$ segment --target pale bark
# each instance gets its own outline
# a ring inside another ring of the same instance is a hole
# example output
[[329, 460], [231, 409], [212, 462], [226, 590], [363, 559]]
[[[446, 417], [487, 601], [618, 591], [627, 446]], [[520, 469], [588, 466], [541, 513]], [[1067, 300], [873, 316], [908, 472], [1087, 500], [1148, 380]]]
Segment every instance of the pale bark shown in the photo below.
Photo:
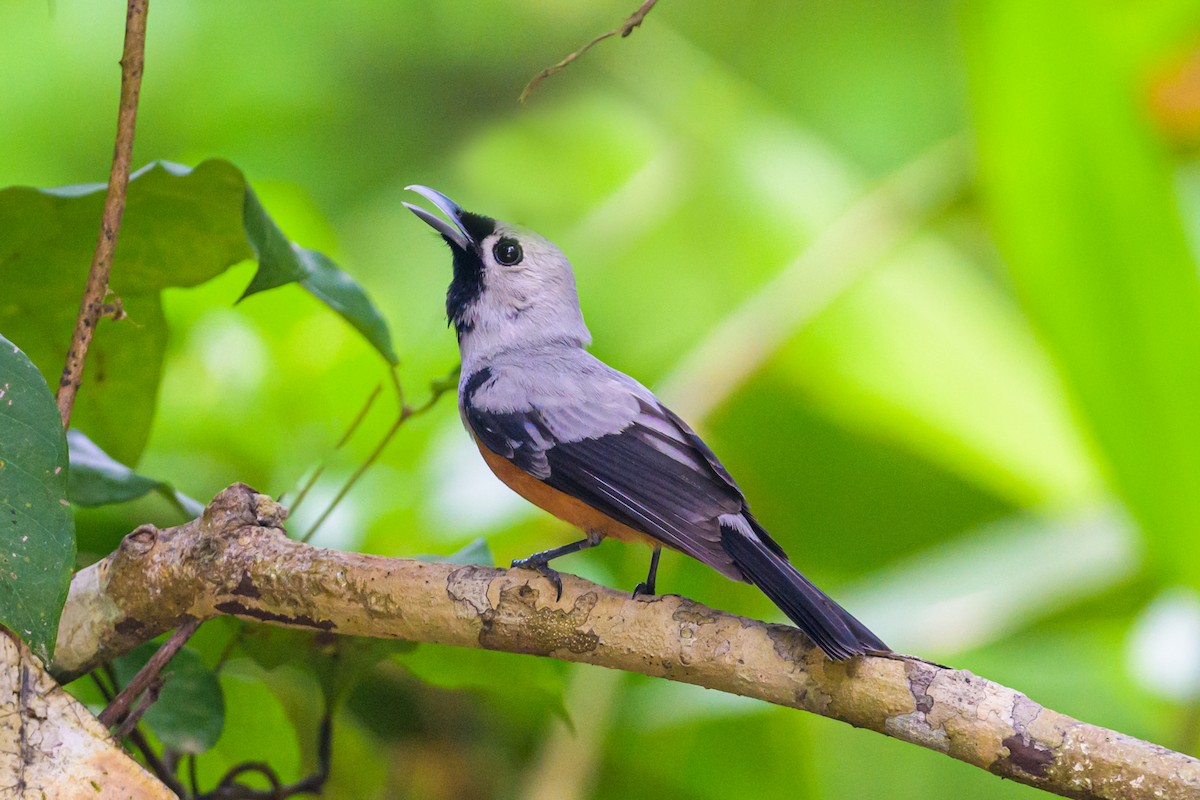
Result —
[[217, 496], [200, 519], [168, 531], [142, 526], [129, 535], [115, 553], [76, 575], [61, 624], [53, 671], [62, 679], [78, 675], [191, 617], [232, 614], [245, 619], [337, 633], [494, 649], [588, 663], [680, 681], [813, 712], [929, 748], [1008, 778], [1068, 797], [1174, 800], [1200, 797], [1200, 760], [1083, 722], [1045, 708], [1016, 691], [971, 674], [906, 657], [857, 659], [832, 663], [796, 629], [744, 619], [672, 595], [641, 599], [564, 574], [561, 600], [547, 580], [529, 571], [430, 563], [324, 550], [288, 539], [281, 529], [286, 510], [244, 485], [234, 485]]
[[0, 798], [54, 798], [58, 800], [170, 800], [176, 796], [128, 756], [89, 711], [60, 687], [18, 637], [5, 631], [0, 631]]

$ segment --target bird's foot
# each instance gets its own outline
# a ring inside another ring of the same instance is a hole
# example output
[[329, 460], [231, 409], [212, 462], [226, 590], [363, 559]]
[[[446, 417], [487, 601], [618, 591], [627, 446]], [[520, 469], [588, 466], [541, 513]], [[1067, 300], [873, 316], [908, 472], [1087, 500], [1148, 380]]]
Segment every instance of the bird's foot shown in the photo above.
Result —
[[530, 558], [514, 560], [511, 565], [512, 568], [530, 569], [537, 572], [547, 579], [556, 589], [556, 602], [561, 599], [562, 591], [562, 581], [559, 572], [549, 567], [547, 562], [531, 557]]
[[646, 580], [638, 584], [633, 591], [632, 599], [637, 599], [640, 595], [653, 596], [656, 594], [656, 579], [658, 566], [661, 553], [661, 546], [656, 546], [653, 550], [649, 569]]
[[641, 582], [634, 588], [632, 595], [632, 599], [636, 599], [640, 596], [652, 597], [656, 594], [654, 583], [648, 582]]

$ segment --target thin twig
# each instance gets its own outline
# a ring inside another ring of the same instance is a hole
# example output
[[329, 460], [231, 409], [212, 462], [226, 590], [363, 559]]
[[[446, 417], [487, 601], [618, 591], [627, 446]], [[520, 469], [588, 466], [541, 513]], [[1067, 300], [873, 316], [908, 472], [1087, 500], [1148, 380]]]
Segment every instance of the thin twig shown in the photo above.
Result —
[[397, 379], [395, 384], [401, 403], [398, 415], [380, 441], [364, 462], [360, 465], [341, 488], [327, 507], [299, 541], [307, 543], [332, 513], [356, 483], [375, 462], [401, 427], [411, 418], [423, 414], [432, 408], [442, 395], [454, 388], [454, 384], [447, 380], [435, 382], [431, 387], [431, 395], [425, 403], [415, 408], [404, 405], [401, 385]]
[[[128, 737], [141, 754], [146, 764], [157, 778], [180, 797], [187, 797], [186, 791], [172, 769], [159, 758], [142, 733], [135, 728], [129, 732]], [[109, 688], [99, 677], [99, 673], [103, 672], [112, 682], [114, 687], [117, 686], [116, 674], [110, 664], [106, 664], [99, 670], [90, 673], [93, 681], [107, 702], [111, 702], [115, 692]]]
[[146, 737], [136, 726], [129, 734], [129, 739], [138, 749], [146, 763], [157, 778], [179, 797], [184, 798], [188, 796], [185, 787], [175, 774], [164, 764], [154, 751]]
[[[382, 384], [378, 384], [368, 397], [364, 404], [343, 435], [335, 445], [332, 452], [335, 453], [343, 447], [349, 440], [365, 418], [375, 401], [382, 391]], [[317, 467], [301, 489], [296, 498], [290, 505], [291, 513], [294, 514], [326, 468], [328, 459]]]
[[[265, 798], [269, 800], [280, 800], [285, 797], [283, 784], [275, 770], [266, 762], [243, 762], [230, 769], [213, 791], [200, 797], [224, 800], [241, 800], [245, 798]], [[256, 773], [262, 776], [271, 784], [270, 791], [257, 790], [237, 783], [237, 778], [246, 773]]]
[[161, 758], [164, 765], [174, 774], [178, 775], [179, 766], [182, 760], [183, 753], [179, 750], [164, 744]]
[[245, 631], [245, 623], [240, 621], [239, 622], [238, 628], [225, 645], [214, 664], [213, 668], [213, 672], [217, 674], [221, 673], [235, 649], [240, 642]]
[[[127, 738], [137, 725], [144, 714], [158, 699], [160, 692], [166, 680], [161, 675], [155, 677], [150, 683], [135, 707], [127, 714], [114, 731], [114, 739], [121, 740]], [[163, 762], [167, 769], [174, 771], [175, 763], [164, 750]]]
[[124, 718], [134, 701], [153, 684], [161, 671], [201, 624], [201, 619], [191, 618], [181, 624], [158, 651], [153, 655], [128, 684], [99, 715], [98, 720], [107, 727], [111, 727]]
[[[144, 65], [144, 53], [148, 0], [128, 0], [125, 40], [121, 62], [122, 76], [117, 131], [109, 182], [103, 210], [99, 235], [57, 394], [57, 402], [64, 427], [68, 427], [76, 395], [80, 385], [87, 353], [98, 319], [105, 313], [110, 271], [126, 200], [126, 193], [131, 167], [138, 101]], [[118, 306], [106, 307], [111, 314]]]
[[552, 66], [537, 74], [525, 87], [519, 97], [519, 103], [524, 104], [533, 91], [541, 82], [563, 70], [571, 63], [580, 57], [593, 47], [603, 40], [616, 36], [627, 37], [636, 28], [641, 25], [645, 18], [655, 5], [658, 0], [645, 0], [642, 4], [619, 26], [596, 37]]
[[197, 766], [196, 761], [196, 754], [190, 752], [187, 757], [188, 763], [188, 778], [193, 798], [198, 798], [200, 795]]
[[301, 793], [306, 792], [319, 794], [328, 778], [331, 769], [332, 755], [332, 709], [327, 700], [319, 728], [317, 749], [318, 765], [316, 772], [290, 786], [294, 793]]
[[[193, 796], [198, 800], [281, 800], [300, 794], [320, 794], [328, 778], [331, 765], [332, 743], [332, 712], [327, 703], [319, 726], [317, 751], [318, 763], [315, 773], [290, 784], [283, 784], [270, 765], [260, 762], [245, 762], [234, 767], [224, 776], [213, 791], [201, 795], [195, 787], [194, 769], [192, 774]], [[264, 776], [273, 787], [269, 790], [255, 789], [236, 782], [237, 777], [248, 772], [255, 772]]]

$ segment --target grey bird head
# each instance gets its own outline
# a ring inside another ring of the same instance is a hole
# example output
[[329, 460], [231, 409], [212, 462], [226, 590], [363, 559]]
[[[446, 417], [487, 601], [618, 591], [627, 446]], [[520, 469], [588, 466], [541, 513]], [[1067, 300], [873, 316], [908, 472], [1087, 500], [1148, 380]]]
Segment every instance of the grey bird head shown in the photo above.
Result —
[[453, 275], [447, 294], [447, 317], [456, 328], [466, 374], [468, 363], [522, 345], [561, 341], [564, 345], [586, 347], [592, 340], [582, 318], [571, 264], [556, 245], [536, 233], [483, 215], [468, 212], [443, 194], [423, 185], [405, 187], [422, 195], [447, 216], [447, 221], [420, 207], [404, 202], [405, 206], [440, 234], [452, 251]]

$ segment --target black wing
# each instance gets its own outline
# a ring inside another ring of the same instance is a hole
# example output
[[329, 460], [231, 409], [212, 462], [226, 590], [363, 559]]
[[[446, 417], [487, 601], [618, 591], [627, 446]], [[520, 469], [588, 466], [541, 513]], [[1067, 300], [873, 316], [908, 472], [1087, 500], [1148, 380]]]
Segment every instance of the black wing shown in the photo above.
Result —
[[[841, 659], [865, 653], [886, 652], [889, 648], [865, 626], [817, 588], [789, 563], [783, 550], [754, 519], [738, 486], [710, 449], [682, 420], [645, 393], [621, 395], [619, 399], [637, 402], [604, 404], [603, 398], [589, 397], [582, 406], [554, 405], [515, 411], [496, 411], [471, 401], [475, 392], [491, 378], [486, 368], [466, 381], [462, 409], [466, 422], [484, 445], [534, 477], [617, 520], [703, 562], [731, 578], [755, 583], [832, 658]], [[604, 430], [612, 433], [572, 436], [572, 432]]]
[[660, 404], [638, 397], [636, 414], [611, 434], [572, 439], [560, 408], [497, 412], [472, 402], [470, 386], [464, 394], [463, 413], [470, 428], [486, 447], [547, 484], [578, 499], [627, 526], [644, 533], [711, 566], [737, 581], [745, 578], [721, 543], [720, 517], [745, 511], [745, 500], [739, 488], [712, 453], [696, 435]]

